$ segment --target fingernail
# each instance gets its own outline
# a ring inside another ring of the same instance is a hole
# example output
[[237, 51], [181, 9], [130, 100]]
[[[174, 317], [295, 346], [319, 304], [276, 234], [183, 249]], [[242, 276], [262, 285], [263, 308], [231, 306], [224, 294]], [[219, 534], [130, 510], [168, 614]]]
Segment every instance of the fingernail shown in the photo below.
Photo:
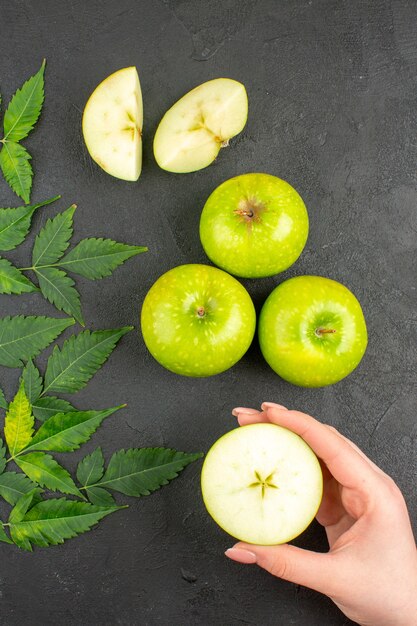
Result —
[[225, 551], [225, 555], [232, 560], [244, 564], [254, 564], [257, 562], [257, 558], [255, 554], [247, 550], [242, 549], [238, 548], [231, 548]]
[[264, 409], [265, 410], [269, 408], [274, 408], [287, 410], [287, 407], [284, 406], [276, 403], [268, 402], [263, 402], [261, 406], [263, 410]]
[[239, 413], [243, 413], [251, 415], [256, 414], [259, 412], [258, 410], [249, 408], [241, 407], [237, 407], [232, 410], [232, 416], [233, 414], [236, 418], [239, 414]]

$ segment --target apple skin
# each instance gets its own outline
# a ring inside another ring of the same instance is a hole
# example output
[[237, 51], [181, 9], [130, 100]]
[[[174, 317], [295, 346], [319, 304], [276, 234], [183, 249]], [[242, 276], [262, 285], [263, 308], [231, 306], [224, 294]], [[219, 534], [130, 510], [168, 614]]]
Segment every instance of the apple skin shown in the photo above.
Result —
[[173, 268], [158, 279], [151, 288], [145, 298], [141, 313], [141, 329], [146, 346], [157, 361], [168, 370], [181, 375], [195, 377], [211, 376], [222, 372], [233, 366], [245, 353], [253, 340], [256, 324], [256, 315], [253, 303], [247, 291], [235, 278], [216, 268], [200, 264], [188, 264]]
[[327, 278], [316, 276], [299, 276], [288, 280], [277, 286], [264, 303], [259, 320], [259, 343], [264, 357], [273, 370], [286, 381], [302, 387], [320, 387], [336, 383], [352, 372], [360, 362], [365, 352], [367, 344], [367, 331], [365, 319], [359, 302], [350, 290], [342, 284]]
[[[315, 454], [302, 438], [286, 428], [270, 423], [258, 423], [233, 429], [215, 442], [207, 454], [202, 468], [201, 485], [203, 500], [210, 515], [222, 529], [239, 540], [254, 544], [267, 545], [281, 544], [290, 541], [303, 532], [315, 517], [321, 502], [323, 489], [323, 479], [320, 464]], [[260, 485], [259, 478], [267, 480], [265, 488]]]
[[248, 173], [227, 180], [214, 190], [208, 199], [203, 209], [200, 221], [200, 239], [206, 254], [213, 263], [232, 274], [240, 277], [251, 278], [267, 277], [286, 270], [298, 259], [306, 243], [309, 229], [308, 213], [302, 198], [290, 184], [272, 175], [261, 173]]

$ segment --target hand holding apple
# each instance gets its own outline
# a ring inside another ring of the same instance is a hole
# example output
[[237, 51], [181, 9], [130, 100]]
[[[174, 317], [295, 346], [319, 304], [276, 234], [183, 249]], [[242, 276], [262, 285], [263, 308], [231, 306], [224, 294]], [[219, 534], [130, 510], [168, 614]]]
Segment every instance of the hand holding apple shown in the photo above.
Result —
[[328, 553], [311, 552], [291, 545], [261, 546], [239, 543], [225, 553], [230, 559], [246, 564], [255, 563], [280, 578], [309, 587], [329, 596], [350, 619], [357, 623], [382, 626], [412, 626], [417, 614], [417, 552], [407, 508], [401, 493], [394, 481], [364, 455], [354, 444], [334, 429], [319, 422], [307, 415], [265, 402], [261, 411], [239, 408], [233, 411], [241, 425], [271, 423], [291, 430], [305, 440], [322, 461], [324, 476], [324, 495], [316, 520], [325, 527], [330, 549]]

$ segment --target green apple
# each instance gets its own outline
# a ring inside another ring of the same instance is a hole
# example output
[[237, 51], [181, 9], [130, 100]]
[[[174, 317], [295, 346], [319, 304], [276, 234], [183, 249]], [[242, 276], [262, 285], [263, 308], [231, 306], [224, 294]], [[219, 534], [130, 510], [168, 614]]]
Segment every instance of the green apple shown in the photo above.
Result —
[[141, 329], [146, 346], [157, 361], [166, 368], [178, 374], [197, 377], [214, 375], [224, 371], [231, 367], [244, 355], [251, 343], [255, 332], [256, 318], [254, 306], [248, 292], [237, 280], [219, 269], [199, 264], [189, 264], [173, 268], [158, 279], [150, 289], [144, 301], [141, 314]]
[[318, 387], [336, 383], [354, 370], [361, 360], [365, 352], [367, 344], [367, 329], [361, 306], [352, 292], [343, 285], [330, 279], [317, 276], [301, 276], [287, 280], [274, 289], [265, 302], [260, 315], [259, 326], [259, 341], [263, 355], [274, 371], [287, 381], [303, 387]]
[[142, 141], [143, 109], [141, 89], [138, 74], [135, 67], [127, 67], [112, 74], [99, 84], [88, 100], [84, 111], [82, 125], [84, 138], [88, 151], [95, 162], [105, 171], [112, 176], [129, 181], [136, 181], [140, 176], [142, 164]]
[[319, 462], [313, 451], [298, 435], [287, 429], [273, 424], [259, 423], [238, 428], [221, 437], [212, 447], [205, 458], [201, 478], [202, 495], [208, 511], [218, 525], [235, 538], [249, 543], [267, 545], [286, 543], [304, 531], [314, 518], [320, 505], [323, 485], [322, 474]]
[[248, 109], [247, 93], [243, 84], [229, 78], [218, 78], [204, 83], [195, 88], [180, 99], [166, 112], [159, 125], [154, 138], [154, 155], [159, 166], [165, 170], [177, 173], [188, 173], [207, 167], [215, 160], [221, 147], [227, 146], [230, 139], [242, 131], [247, 121]]
[[214, 190], [208, 199], [203, 209], [200, 222], [200, 237], [204, 250], [213, 263], [235, 275], [248, 278], [267, 277], [283, 271], [293, 264], [301, 254], [307, 240], [309, 226], [307, 210], [301, 197], [290, 184], [272, 175], [259, 173], [249, 173], [227, 180]]

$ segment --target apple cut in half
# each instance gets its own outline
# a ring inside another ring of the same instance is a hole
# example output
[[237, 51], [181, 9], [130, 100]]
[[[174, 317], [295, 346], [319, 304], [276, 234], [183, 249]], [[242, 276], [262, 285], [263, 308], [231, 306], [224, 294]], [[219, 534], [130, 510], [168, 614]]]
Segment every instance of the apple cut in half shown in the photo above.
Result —
[[142, 166], [142, 143], [143, 107], [141, 89], [138, 74], [135, 67], [127, 67], [112, 74], [99, 84], [90, 97], [86, 105], [83, 116], [82, 126], [85, 143], [92, 158], [104, 171], [113, 176], [124, 180], [135, 181], [139, 178]]
[[321, 468], [318, 459], [311, 449], [298, 435], [287, 429], [274, 424], [259, 423], [238, 428], [226, 434], [217, 441], [208, 452], [203, 466], [201, 480], [203, 499], [209, 513], [221, 528], [234, 537], [242, 541], [254, 544], [267, 545], [286, 543], [303, 532], [314, 518], [321, 503], [323, 483]]
[[237, 81], [226, 78], [218, 78], [204, 83], [195, 88], [180, 99], [166, 112], [159, 125], [154, 138], [154, 153], [156, 161], [162, 169], [176, 173], [187, 173], [205, 168], [214, 161], [222, 147], [227, 146], [230, 139], [242, 131], [246, 123], [248, 114], [248, 100], [245, 86]]

